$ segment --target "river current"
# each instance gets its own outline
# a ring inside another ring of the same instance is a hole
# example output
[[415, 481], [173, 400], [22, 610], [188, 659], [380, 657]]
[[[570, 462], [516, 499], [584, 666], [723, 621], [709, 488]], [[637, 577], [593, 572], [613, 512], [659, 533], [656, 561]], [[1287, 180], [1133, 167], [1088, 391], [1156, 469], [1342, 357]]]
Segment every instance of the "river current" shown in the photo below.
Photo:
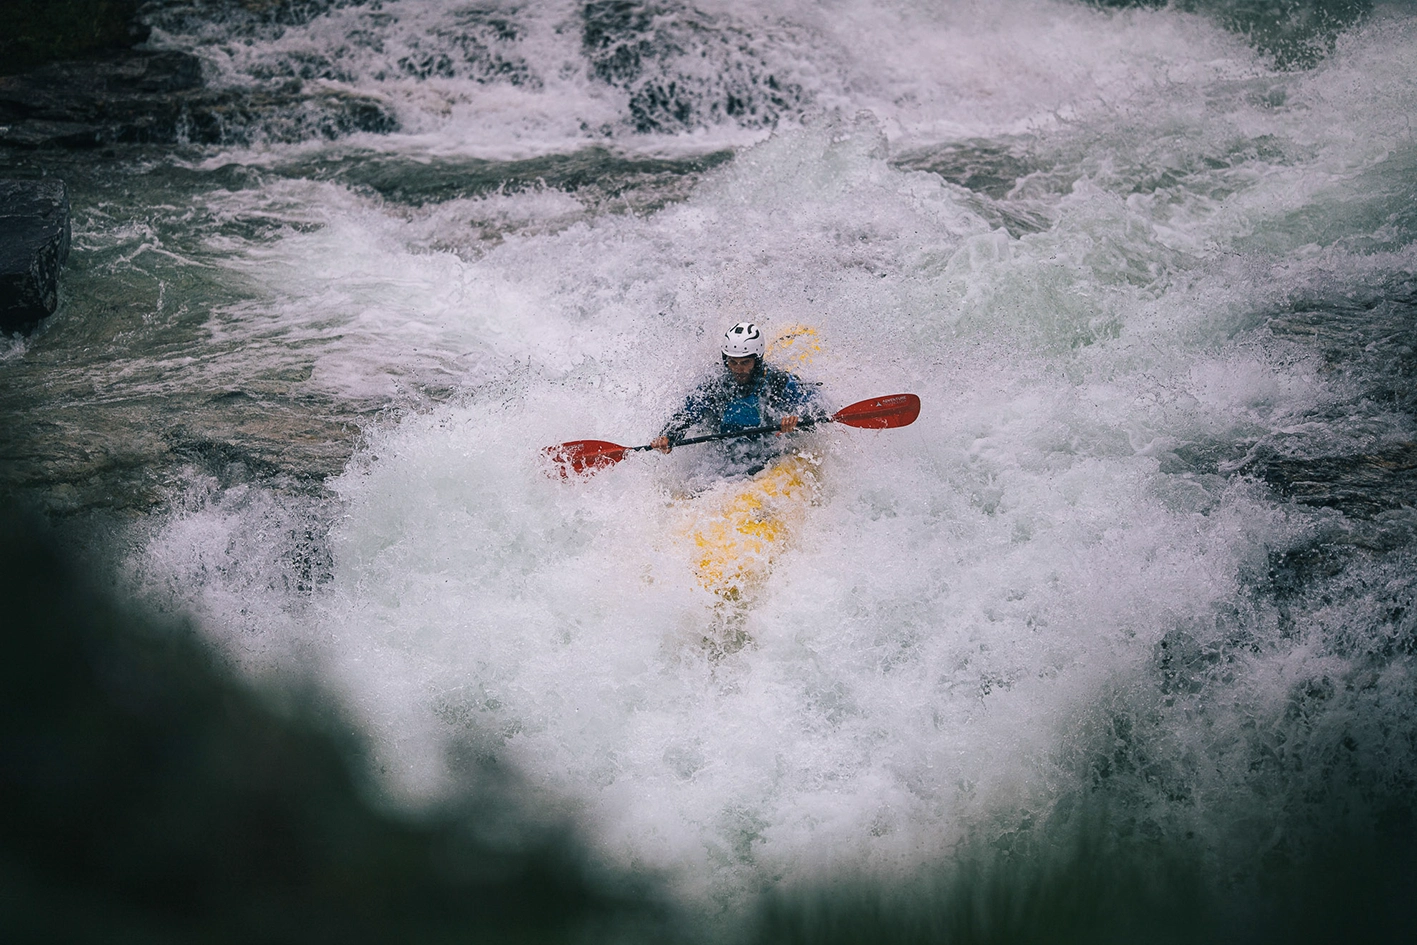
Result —
[[[7, 155], [8, 167], [64, 175], [74, 202], [74, 243], [60, 311], [34, 337], [0, 342], [6, 488], [121, 549], [120, 586], [156, 607], [194, 614], [210, 642], [253, 679], [312, 678], [361, 725], [390, 803], [416, 806], [458, 790], [485, 764], [514, 769], [614, 867], [659, 875], [690, 911], [734, 917], [768, 893], [845, 875], [891, 886], [970, 852], [1032, 850], [1098, 803], [1111, 839], [1178, 852], [1241, 884], [1259, 863], [1304, 857], [1338, 812], [1369, 828], [1417, 786], [1417, 415], [1417, 138], [1417, 18], [1409, 5], [1375, 5], [1291, 34], [1280, 3], [1263, 29], [1239, 29], [1225, 4], [1115, 9], [1069, 2], [480, 3], [385, 0], [203, 15], [202, 4], [153, 4], [153, 46], [195, 51], [214, 85], [303, 84], [307, 112], [254, 115], [222, 145], [67, 156]], [[745, 618], [751, 645], [718, 659], [701, 645], [715, 606], [671, 541], [683, 458], [640, 454], [584, 482], [547, 477], [540, 448], [577, 437], [646, 443], [693, 379], [715, 365], [717, 336], [736, 320], [816, 327], [826, 350], [805, 372], [837, 405], [907, 390], [923, 398], [921, 419], [899, 431], [822, 430], [822, 495]], [[388, 134], [334, 134], [319, 113], [331, 90], [372, 96], [397, 124]]]

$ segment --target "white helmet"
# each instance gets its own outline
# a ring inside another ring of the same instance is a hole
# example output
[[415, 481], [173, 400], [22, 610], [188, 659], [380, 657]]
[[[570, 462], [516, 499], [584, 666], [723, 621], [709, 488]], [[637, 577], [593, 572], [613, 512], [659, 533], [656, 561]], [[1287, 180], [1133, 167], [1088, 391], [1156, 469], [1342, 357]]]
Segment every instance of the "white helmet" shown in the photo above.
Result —
[[762, 359], [765, 352], [765, 341], [763, 335], [755, 324], [747, 322], [738, 322], [725, 333], [722, 349], [723, 356], [738, 358], [752, 356]]

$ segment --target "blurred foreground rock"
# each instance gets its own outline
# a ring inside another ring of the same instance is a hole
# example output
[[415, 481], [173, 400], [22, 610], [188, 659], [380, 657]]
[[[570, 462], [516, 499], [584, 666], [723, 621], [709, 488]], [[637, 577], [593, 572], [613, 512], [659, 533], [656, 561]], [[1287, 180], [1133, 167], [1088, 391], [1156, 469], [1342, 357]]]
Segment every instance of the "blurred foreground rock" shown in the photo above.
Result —
[[70, 250], [70, 209], [67, 191], [63, 182], [51, 179], [28, 181], [0, 180], [0, 332], [28, 332], [57, 309], [59, 272]]
[[559, 818], [528, 806], [529, 792], [507, 773], [469, 772], [463, 797], [413, 815], [376, 802], [349, 725], [310, 694], [257, 692], [234, 677], [185, 622], [148, 615], [98, 589], [79, 560], [60, 550], [42, 522], [0, 508], [0, 597], [5, 601], [0, 668], [0, 942], [358, 943], [668, 941], [663, 913], [643, 889], [597, 870]]

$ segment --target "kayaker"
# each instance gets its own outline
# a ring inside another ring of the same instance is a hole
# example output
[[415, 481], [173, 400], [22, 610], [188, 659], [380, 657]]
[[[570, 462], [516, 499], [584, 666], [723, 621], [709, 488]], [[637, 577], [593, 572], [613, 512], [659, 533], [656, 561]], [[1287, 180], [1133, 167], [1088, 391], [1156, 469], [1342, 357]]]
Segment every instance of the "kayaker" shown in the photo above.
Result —
[[[773, 424], [785, 435], [795, 431], [801, 419], [826, 420], [830, 414], [818, 403], [815, 387], [804, 382], [790, 372], [764, 363], [765, 339], [760, 329], [753, 323], [739, 322], [726, 331], [721, 348], [723, 370], [697, 385], [649, 445], [663, 453], [670, 453], [675, 442], [696, 426], [711, 428], [707, 432], [728, 432]], [[723, 471], [753, 473], [786, 450], [784, 446], [770, 442], [778, 437], [753, 437], [722, 440], [731, 468]]]

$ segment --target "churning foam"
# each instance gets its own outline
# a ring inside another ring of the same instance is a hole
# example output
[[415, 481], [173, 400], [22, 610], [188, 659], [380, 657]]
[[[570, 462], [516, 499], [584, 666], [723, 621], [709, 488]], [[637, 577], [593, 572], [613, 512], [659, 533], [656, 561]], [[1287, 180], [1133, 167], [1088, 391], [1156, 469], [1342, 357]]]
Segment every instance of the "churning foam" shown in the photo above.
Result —
[[[1303, 76], [1267, 72], [1242, 45], [1192, 17], [1031, 2], [930, 11], [900, 5], [881, 22], [858, 10], [802, 13], [792, 34], [833, 49], [815, 100], [868, 107], [880, 117], [808, 118], [706, 175], [690, 199], [645, 216], [604, 214], [506, 238], [478, 255], [426, 251], [427, 220], [329, 185], [302, 185], [321, 225], [233, 251], [228, 266], [261, 286], [263, 312], [228, 311], [232, 324], [263, 319], [274, 336], [318, 343], [311, 383], [342, 396], [377, 397], [384, 383], [456, 385], [457, 397], [379, 424], [336, 482], [329, 579], [304, 597], [260, 576], [284, 568], [279, 542], [229, 554], [227, 572], [193, 563], [294, 512], [268, 500], [227, 494], [169, 525], [148, 551], [174, 573], [200, 574], [197, 599], [215, 634], [242, 624], [234, 582], [269, 619], [244, 622], [287, 660], [305, 651], [368, 727], [389, 780], [409, 797], [436, 795], [458, 780], [451, 751], [498, 758], [570, 803], [604, 848], [625, 864], [668, 870], [696, 900], [729, 904], [751, 891], [841, 867], [891, 873], [940, 856], [955, 840], [1047, 810], [1086, 779], [1084, 734], [1110, 707], [1150, 697], [1159, 644], [1181, 632], [1198, 647], [1224, 647], [1240, 627], [1248, 643], [1207, 701], [1157, 708], [1154, 754], [1221, 796], [1237, 790], [1242, 718], [1279, 718], [1289, 684], [1339, 666], [1322, 648], [1286, 643], [1272, 607], [1252, 592], [1271, 555], [1332, 527], [1334, 515], [1279, 503], [1259, 483], [1170, 462], [1182, 446], [1238, 460], [1255, 442], [1345, 436], [1318, 418], [1353, 395], [1311, 349], [1262, 340], [1257, 315], [1299, 285], [1328, 285], [1412, 266], [1410, 241], [1391, 236], [1376, 258], [1348, 248], [1311, 215], [1348, 197], [1339, 171], [1383, 174], [1382, 148], [1406, 147], [1391, 112], [1355, 90], [1349, 76], [1378, 74], [1397, 101], [1412, 101], [1412, 78], [1384, 68], [1412, 50], [1412, 27], [1354, 38], [1330, 64]], [[754, 646], [714, 662], [699, 644], [714, 604], [666, 539], [674, 506], [673, 461], [641, 453], [588, 481], [568, 484], [544, 476], [538, 449], [573, 437], [647, 442], [693, 374], [712, 365], [714, 335], [742, 316], [816, 325], [831, 351], [814, 376], [837, 404], [907, 389], [923, 397], [921, 420], [903, 431], [824, 430], [823, 497], [747, 619]], [[929, 140], [943, 132], [1028, 134], [1037, 166], [1013, 195], [1048, 225], [1022, 234], [992, 227], [976, 193], [890, 164], [889, 137]], [[1201, 793], [1157, 822], [1203, 833], [1224, 802]], [[454, 147], [487, 115], [476, 117], [417, 126]], [[548, 97], [557, 90], [559, 54], [531, 55]], [[1357, 218], [1342, 232], [1381, 242], [1383, 221]], [[544, 192], [525, 194], [527, 214], [563, 212]], [[401, 4], [416, 23], [436, 5]], [[790, 43], [767, 54], [813, 59]], [[314, 29], [282, 42], [318, 42]]]

